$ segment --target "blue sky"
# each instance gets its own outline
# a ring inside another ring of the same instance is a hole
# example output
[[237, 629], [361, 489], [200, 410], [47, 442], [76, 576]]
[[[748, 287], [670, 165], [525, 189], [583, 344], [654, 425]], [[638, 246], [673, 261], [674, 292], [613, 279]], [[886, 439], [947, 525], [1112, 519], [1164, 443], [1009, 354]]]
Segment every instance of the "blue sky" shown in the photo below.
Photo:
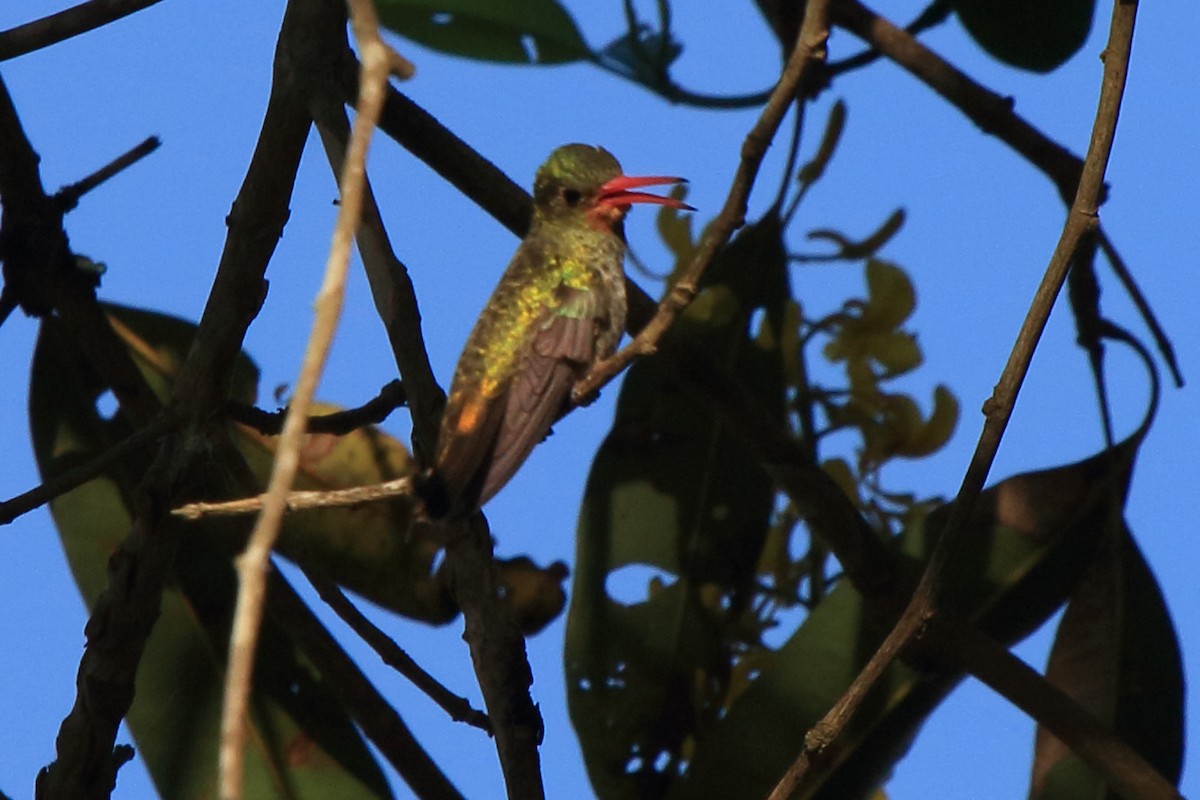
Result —
[[[79, 179], [151, 133], [164, 140], [159, 152], [89, 196], [66, 221], [74, 249], [108, 265], [101, 297], [197, 319], [225, 238], [224, 218], [241, 181], [262, 117], [282, 3], [168, 1], [105, 29], [0, 66], [51, 189]], [[931, 459], [889, 468], [891, 485], [927, 494], [953, 494], [980, 431], [979, 406], [991, 391], [1062, 225], [1063, 208], [1049, 182], [898, 68], [884, 62], [842, 80], [815, 105], [818, 122], [836, 97], [848, 103], [848, 126], [837, 156], [797, 218], [792, 239], [801, 250], [803, 231], [826, 226], [863, 236], [901, 205], [908, 222], [882, 255], [905, 266], [917, 285], [919, 306], [913, 320], [928, 362], [903, 385], [921, 398], [944, 381], [962, 401], [963, 416], [952, 444]], [[451, 59], [397, 40], [419, 71], [402, 89], [524, 186], [550, 149], [569, 140], [603, 144], [632, 172], [686, 175], [700, 220], [717, 213], [755, 111], [716, 112], [677, 107], [587, 65], [541, 68], [498, 67]], [[1174, 341], [1186, 377], [1200, 381], [1193, 187], [1200, 173], [1200, 87], [1189, 57], [1200, 14], [1194, 4], [1145, 4], [1140, 13], [1131, 76], [1108, 178], [1113, 190], [1101, 217]], [[0, 530], [6, 554], [0, 562], [0, 717], [6, 720], [0, 791], [30, 797], [36, 770], [53, 758], [54, 736], [73, 699], [85, 615], [48, 514], [41, 509]], [[417, 286], [433, 367], [446, 382], [468, 329], [516, 244], [511, 234], [382, 136], [372, 152], [370, 170], [389, 231]], [[1193, 683], [1197, 683], [1200, 599], [1193, 587], [1200, 562], [1188, 509], [1199, 494], [1195, 387], [1166, 391], [1158, 422], [1140, 453], [1127, 516], [1171, 603]], [[967, 681], [932, 719], [887, 787], [889, 797], [1012, 798], [1026, 789], [1033, 723], [974, 681]], [[574, 521], [589, 460], [611, 421], [614, 386], [596, 404], [566, 420], [487, 510], [501, 554], [572, 561]], [[304, 159], [289, 224], [271, 267], [270, 296], [246, 343], [262, 370], [261, 399], [294, 380], [326, 254], [335, 190], [315, 139]], [[1102, 437], [1085, 358], [1075, 346], [1072, 320], [1060, 303], [1052, 318], [993, 471], [993, 478], [1074, 461], [1100, 449]], [[1016, 98], [1018, 112], [1081, 155], [1092, 123], [1110, 7], [1102, 4], [1085, 49], [1050, 77], [1022, 73], [988, 60], [954, 23], [935, 30], [925, 41], [990, 88]], [[679, 3], [674, 22], [686, 47], [675, 74], [683, 86], [708, 93], [741, 93], [766, 89], [775, 79], [778, 52], [750, 3], [724, 8], [726, 18]], [[500, 797], [499, 773], [491, 742], [446, 717], [357, 647], [382, 688], [467, 797]], [[346, 405], [360, 404], [393, 377], [393, 363], [362, 277], [353, 274], [344, 318], [319, 397]], [[1, 496], [13, 496], [38, 482], [27, 434], [24, 388], [37, 324], [17, 313], [0, 330], [0, 367], [10, 389], [0, 394]], [[554, 797], [587, 796], [582, 764], [564, 711], [560, 621], [529, 643], [536, 693], [550, 731], [543, 750], [548, 791]], [[458, 624], [435, 630], [380, 614], [375, 617], [444, 683], [479, 702]], [[1119, 434], [1133, 430], [1145, 401], [1144, 377], [1134, 359], [1112, 347], [1110, 382]], [[797, 268], [796, 291], [813, 308], [831, 308], [862, 285], [858, 267]], [[620, 3], [567, 2], [589, 43], [599, 45], [624, 32]], [[659, 271], [667, 267], [648, 210], [634, 210], [627, 228], [632, 247]], [[37, 0], [9, 0], [0, 7], [0, 30], [53, 10]], [[1105, 309], [1117, 322], [1142, 332], [1127, 300], [1105, 274]], [[116, 798], [152, 796], [144, 770], [137, 763], [122, 770]], [[750, 215], [770, 202], [782, 153], [773, 149]], [[1041, 667], [1050, 635], [1042, 630], [1018, 650]], [[830, 42], [834, 57], [858, 51], [858, 42], [841, 32]], [[920, 3], [890, 3], [893, 19], [908, 20]], [[402, 438], [409, 428], [401, 411], [384, 427]], [[1183, 793], [1200, 793], [1200, 780], [1188, 769]]]

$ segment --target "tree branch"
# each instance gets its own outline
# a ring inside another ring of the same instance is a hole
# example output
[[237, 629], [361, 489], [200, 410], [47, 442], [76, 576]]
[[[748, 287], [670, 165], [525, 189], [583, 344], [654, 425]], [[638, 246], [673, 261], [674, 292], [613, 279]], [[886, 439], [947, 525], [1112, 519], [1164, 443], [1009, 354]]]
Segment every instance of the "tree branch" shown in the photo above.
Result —
[[828, 37], [828, 0], [809, 0], [796, 45], [777, 84], [758, 119], [747, 135], [742, 147], [741, 158], [725, 203], [717, 217], [712, 222], [694, 257], [662, 300], [656, 313], [627, 346], [610, 358], [598, 363], [573, 389], [572, 399], [576, 404], [592, 395], [624, 369], [634, 358], [654, 352], [660, 339], [697, 292], [700, 278], [717, 253], [744, 222], [748, 199], [763, 158], [786, 112], [795, 101], [802, 82], [816, 64], [823, 62], [826, 56], [825, 44]]
[[353, 631], [377, 653], [383, 662], [401, 674], [445, 711], [454, 721], [467, 723], [492, 735], [492, 728], [486, 714], [473, 708], [467, 699], [454, 694], [426, 671], [392, 639], [369, 620], [345, 595], [336, 583], [307, 570], [305, 575], [323, 600]]
[[[994, 393], [984, 406], [986, 422], [943, 532], [939, 538], [913, 598], [897, 624], [839, 702], [807, 736], [805, 749], [777, 786], [772, 797], [787, 797], [810, 766], [812, 757], [833, 741], [856, 710], [861, 700], [895, 658], [936, 621], [943, 592], [943, 576], [954, 555], [960, 550], [965, 524], [982, 489], [1034, 351], [1075, 252], [1084, 236], [1097, 230], [1100, 198], [1127, 74], [1137, 2], [1116, 0], [1105, 58], [1104, 75], [1088, 152], [1064, 228]], [[1109, 775], [1123, 765], [1093, 760], [1094, 752], [1078, 753], [1102, 774]], [[1045, 718], [1054, 716], [1054, 709], [1040, 709], [1036, 719], [1052, 729], [1060, 726]], [[1122, 776], [1112, 778], [1118, 789], [1126, 785], [1127, 779]], [[855, 0], [837, 0], [849, 4]]]
[[[310, 416], [304, 425], [307, 433], [324, 433], [342, 436], [369, 425], [382, 423], [395, 409], [406, 404], [406, 392], [403, 384], [398, 380], [393, 380], [384, 386], [378, 395], [359, 407], [330, 413]], [[270, 412], [245, 404], [230, 402], [225, 405], [226, 414], [232, 420], [252, 428], [265, 435], [279, 435], [287, 412], [286, 408], [276, 412]]]
[[[286, 492], [283, 496], [284, 513], [319, 508], [330, 508], [354, 506], [366, 503], [386, 501], [401, 496], [413, 494], [412, 478], [408, 476], [380, 483], [335, 490], [295, 490]], [[226, 501], [209, 502], [201, 501], [189, 503], [172, 510], [172, 515], [192, 521], [205, 517], [237, 516], [260, 513], [265, 508], [268, 498], [268, 492], [257, 495]]]
[[155, 4], [161, 0], [89, 0], [75, 6], [28, 23], [0, 32], [0, 61], [11, 59], [60, 42], [102, 26]]
[[255, 653], [265, 598], [265, 584], [271, 551], [281, 526], [288, 493], [299, 465], [299, 450], [313, 396], [330, 348], [342, 308], [351, 244], [361, 211], [366, 155], [383, 100], [383, 88], [398, 59], [379, 38], [373, 4], [359, 0], [351, 3], [354, 29], [363, 61], [363, 78], [356, 122], [340, 186], [340, 206], [324, 277], [316, 302], [316, 317], [277, 447], [263, 507], [238, 564], [239, 589], [231, 636], [222, 715], [220, 753], [220, 792], [223, 800], [240, 800], [243, 794], [246, 723]]
[[289, 633], [334, 689], [364, 734], [380, 751], [418, 798], [425, 800], [459, 800], [462, 796], [419, 743], [400, 715], [379, 692], [357, 665], [281, 575], [272, 572], [266, 600], [268, 613]]
[[961, 111], [985, 132], [999, 138], [1051, 179], [1068, 205], [1075, 196], [1083, 164], [1079, 157], [1048, 137], [1013, 110], [1013, 100], [996, 94], [972, 79], [903, 30], [856, 0], [832, 0], [831, 21], [857, 36], [919, 79]]
[[32, 489], [0, 503], [0, 525], [9, 524], [18, 517], [97, 477], [106, 471], [112, 464], [153, 443], [180, 424], [179, 420], [166, 412], [155, 417], [152, 421], [106, 451], [87, 462], [62, 473]]
[[53, 197], [65, 213], [74, 208], [82, 196], [117, 174], [153, 152], [160, 146], [161, 142], [156, 136], [151, 136], [97, 171], [81, 180], [59, 190]]
[[[228, 396], [230, 373], [246, 329], [261, 303], [263, 273], [287, 216], [287, 204], [310, 121], [291, 91], [277, 53], [275, 79], [257, 148], [229, 219], [230, 230], [212, 291], [191, 350], [177, 381], [172, 408], [186, 423], [180, 434], [166, 439], [134, 500], [133, 529], [109, 563], [109, 587], [98, 597], [86, 630], [87, 647], [79, 668], [75, 706], [63, 723], [57, 741], [58, 758], [39, 775], [38, 798], [107, 798], [111, 785], [113, 744], [119, 723], [131, 704], [136, 668], [159, 611], [163, 584], [179, 539], [166, 513], [182, 493], [212, 491], [222, 472], [209, 459], [223, 440], [223, 426], [216, 428], [210, 422]], [[139, 419], [138, 408], [121, 395], [125, 387], [113, 386], [123, 407]], [[127, 350], [118, 344], [118, 352], [128, 358]], [[197, 486], [196, 475], [205, 476]]]

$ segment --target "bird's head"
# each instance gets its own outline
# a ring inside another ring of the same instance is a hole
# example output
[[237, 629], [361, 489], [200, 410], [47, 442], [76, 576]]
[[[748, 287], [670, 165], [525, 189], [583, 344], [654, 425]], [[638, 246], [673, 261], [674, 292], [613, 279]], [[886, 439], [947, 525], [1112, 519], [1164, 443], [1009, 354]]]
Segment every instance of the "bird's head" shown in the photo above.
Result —
[[685, 210], [695, 210], [677, 199], [632, 190], [649, 186], [680, 183], [683, 178], [664, 176], [625, 176], [616, 158], [603, 148], [580, 144], [569, 144], [557, 148], [539, 169], [534, 184], [535, 221], [542, 223], [584, 224], [597, 229], [620, 233], [621, 223], [630, 206], [636, 203], [658, 204]]

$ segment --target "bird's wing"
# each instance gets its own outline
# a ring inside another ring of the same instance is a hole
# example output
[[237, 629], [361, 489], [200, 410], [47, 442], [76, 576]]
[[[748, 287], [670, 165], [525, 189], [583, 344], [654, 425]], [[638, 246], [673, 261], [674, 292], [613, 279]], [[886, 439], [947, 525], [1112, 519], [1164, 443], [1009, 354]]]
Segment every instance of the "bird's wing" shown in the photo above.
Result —
[[446, 495], [443, 499], [450, 507], [478, 505], [470, 498], [477, 494], [486, 469], [486, 465], [496, 441], [496, 434], [504, 415], [504, 397], [459, 397], [452, 392], [447, 401], [439, 442], [436, 475], [441, 490]]
[[560, 285], [555, 292], [555, 303], [545, 312], [521, 357], [521, 362], [503, 397], [496, 402], [504, 409], [487, 463], [479, 498], [480, 503], [486, 502], [510, 479], [536, 445], [544, 439], [553, 423], [562, 412], [572, 387], [593, 359], [596, 333], [596, 306], [593, 292]]

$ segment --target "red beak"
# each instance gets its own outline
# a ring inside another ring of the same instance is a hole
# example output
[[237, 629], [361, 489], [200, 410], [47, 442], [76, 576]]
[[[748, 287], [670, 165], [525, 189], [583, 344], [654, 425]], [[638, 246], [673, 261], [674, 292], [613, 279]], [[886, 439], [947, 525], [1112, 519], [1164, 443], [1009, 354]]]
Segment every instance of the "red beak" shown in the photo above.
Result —
[[601, 185], [597, 201], [598, 206], [627, 206], [637, 203], [657, 204], [688, 211], [695, 211], [693, 207], [674, 198], [661, 196], [640, 192], [633, 192], [627, 190], [648, 186], [684, 183], [686, 179], [668, 176], [630, 176], [620, 175]]

